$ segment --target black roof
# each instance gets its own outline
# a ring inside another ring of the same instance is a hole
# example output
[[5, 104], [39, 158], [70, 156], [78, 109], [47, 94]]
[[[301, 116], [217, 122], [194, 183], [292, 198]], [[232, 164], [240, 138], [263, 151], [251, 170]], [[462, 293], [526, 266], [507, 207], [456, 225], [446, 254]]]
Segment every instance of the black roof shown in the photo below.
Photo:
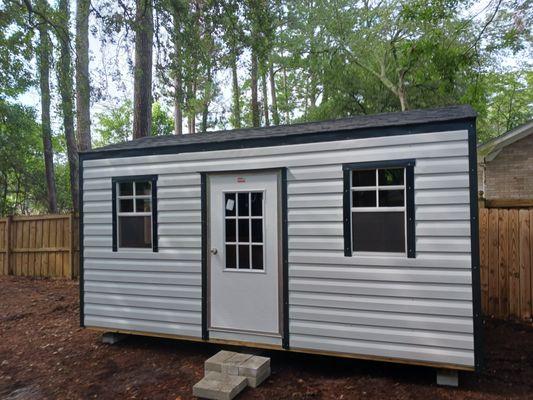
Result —
[[[92, 153], [119, 153], [123, 154], [127, 151], [136, 149], [136, 153], [142, 150], [148, 153], [156, 153], [148, 149], [168, 147], [177, 147], [179, 153], [179, 148], [193, 145], [200, 150], [211, 146], [202, 146], [209, 144], [222, 144], [224, 148], [251, 147], [242, 145], [243, 141], [278, 138], [281, 145], [293, 142], [291, 139], [305, 135], [320, 134], [328, 135], [324, 140], [336, 140], [329, 134], [349, 131], [353, 132], [353, 137], [358, 137], [358, 131], [375, 130], [381, 128], [410, 127], [435, 123], [463, 121], [476, 117], [476, 112], [468, 105], [460, 105], [431, 109], [414, 110], [403, 112], [385, 113], [373, 115], [363, 115], [339, 119], [259, 128], [249, 128], [180, 135], [156, 136], [145, 137], [121, 143], [109, 145], [86, 152], [88, 156]], [[374, 136], [380, 136], [379, 132]]]

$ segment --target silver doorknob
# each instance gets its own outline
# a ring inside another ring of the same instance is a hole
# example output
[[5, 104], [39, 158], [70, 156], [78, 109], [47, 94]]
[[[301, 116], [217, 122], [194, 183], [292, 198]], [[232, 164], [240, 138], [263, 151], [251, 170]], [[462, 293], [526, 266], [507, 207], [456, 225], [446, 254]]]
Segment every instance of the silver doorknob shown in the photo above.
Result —
[[219, 251], [215, 248], [213, 248], [210, 250], [211, 254], [216, 255], [218, 252]]

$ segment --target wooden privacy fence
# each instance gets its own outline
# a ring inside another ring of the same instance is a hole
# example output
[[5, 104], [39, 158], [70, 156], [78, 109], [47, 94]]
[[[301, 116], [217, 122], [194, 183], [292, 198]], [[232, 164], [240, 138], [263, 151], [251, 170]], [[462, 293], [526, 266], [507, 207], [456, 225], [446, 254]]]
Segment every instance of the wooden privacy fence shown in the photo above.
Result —
[[0, 275], [32, 276], [39, 277], [61, 277], [74, 278], [78, 277], [79, 267], [78, 220], [73, 214], [61, 215], [17, 216], [0, 219]]
[[530, 320], [532, 316], [533, 276], [532, 272], [533, 262], [533, 209], [526, 209], [482, 208], [479, 213], [480, 265], [482, 304], [483, 314], [503, 319], [519, 319]]
[[[480, 269], [481, 279], [482, 308], [483, 314], [505, 319], [522, 319], [529, 320], [533, 318], [533, 209], [481, 208], [479, 214]], [[63, 215], [17, 216], [0, 219], [0, 275], [77, 278], [79, 274], [79, 253], [78, 218], [72, 214]]]

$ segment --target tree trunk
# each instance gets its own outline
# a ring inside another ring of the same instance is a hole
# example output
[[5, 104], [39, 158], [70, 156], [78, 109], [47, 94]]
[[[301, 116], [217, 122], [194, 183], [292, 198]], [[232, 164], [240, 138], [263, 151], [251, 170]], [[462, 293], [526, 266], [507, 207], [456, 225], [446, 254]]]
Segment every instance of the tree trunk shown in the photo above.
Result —
[[251, 63], [251, 101], [252, 123], [252, 127], [260, 127], [260, 120], [258, 98], [258, 63], [257, 56], [254, 50], [252, 48]]
[[237, 60], [237, 56], [236, 51], [237, 50], [233, 49], [231, 57], [232, 80], [233, 94], [233, 110], [234, 128], [241, 128], [241, 118], [240, 95], [240, 90], [238, 81]]
[[272, 114], [273, 123], [274, 125], [278, 125], [280, 124], [280, 120], [278, 111], [277, 100], [275, 81], [275, 73], [274, 75], [273, 65], [271, 64], [269, 68], [270, 88], [271, 92]]
[[153, 12], [151, 0], [136, 0], [135, 41], [134, 91], [134, 98], [133, 137], [138, 138], [151, 135], [152, 103], [152, 56], [153, 34], [154, 25], [153, 22]]
[[[51, 45], [48, 30], [48, 24], [42, 18], [39, 22], [39, 53], [38, 57], [41, 100], [41, 124], [44, 154], [46, 180], [47, 186], [48, 211], [51, 213], [58, 213], [55, 177], [53, 159], [53, 150], [51, 138], [50, 101], [50, 53]], [[39, 0], [37, 4], [42, 14], [46, 16], [47, 10], [47, 4], [46, 0]]]
[[91, 150], [90, 111], [90, 89], [89, 66], [89, 44], [88, 29], [90, 0], [77, 0], [76, 13], [76, 41], [75, 45], [76, 49], [75, 78], [76, 76], [76, 109], [77, 135], [78, 147], [80, 151]]
[[174, 131], [175, 135], [183, 135], [183, 90], [181, 62], [181, 44], [179, 40], [180, 23], [177, 9], [173, 15], [174, 23], [174, 61], [175, 65], [174, 88]]
[[212, 85], [212, 74], [211, 67], [209, 64], [207, 71], [207, 78], [204, 90], [203, 108], [202, 113], [201, 132], [206, 132], [207, 130], [208, 121], [209, 107], [211, 99]]
[[174, 90], [175, 88], [174, 95], [174, 135], [183, 135], [183, 123], [182, 100], [183, 96], [182, 94], [182, 90], [181, 71], [176, 71], [176, 75], [174, 78]]
[[63, 118], [64, 130], [67, 147], [67, 153], [69, 164], [70, 189], [71, 193], [73, 210], [75, 212], [79, 211], [78, 186], [78, 157], [74, 126], [73, 93], [73, 85], [72, 62], [70, 47], [71, 43], [70, 30], [70, 13], [69, 0], [59, 0], [58, 4], [60, 21], [59, 23], [60, 29], [57, 36], [60, 44], [60, 58], [58, 68], [58, 81], [61, 100], [61, 107]]
[[283, 82], [284, 86], [285, 102], [285, 109], [286, 119], [285, 123], [290, 125], [290, 120], [289, 101], [289, 92], [287, 84], [287, 77], [286, 70], [287, 69], [283, 68]]
[[270, 126], [269, 112], [268, 97], [267, 82], [266, 69], [265, 67], [265, 72], [263, 73], [261, 78], [262, 84], [262, 94], [263, 106], [264, 122], [265, 126]]

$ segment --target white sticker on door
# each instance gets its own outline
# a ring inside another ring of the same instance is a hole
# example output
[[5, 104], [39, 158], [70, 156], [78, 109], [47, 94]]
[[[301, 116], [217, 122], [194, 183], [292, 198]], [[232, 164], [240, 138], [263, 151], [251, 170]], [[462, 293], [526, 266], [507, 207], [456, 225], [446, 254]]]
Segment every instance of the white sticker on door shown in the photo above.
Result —
[[226, 210], [231, 211], [233, 211], [235, 205], [235, 201], [232, 199], [228, 199], [226, 203]]

